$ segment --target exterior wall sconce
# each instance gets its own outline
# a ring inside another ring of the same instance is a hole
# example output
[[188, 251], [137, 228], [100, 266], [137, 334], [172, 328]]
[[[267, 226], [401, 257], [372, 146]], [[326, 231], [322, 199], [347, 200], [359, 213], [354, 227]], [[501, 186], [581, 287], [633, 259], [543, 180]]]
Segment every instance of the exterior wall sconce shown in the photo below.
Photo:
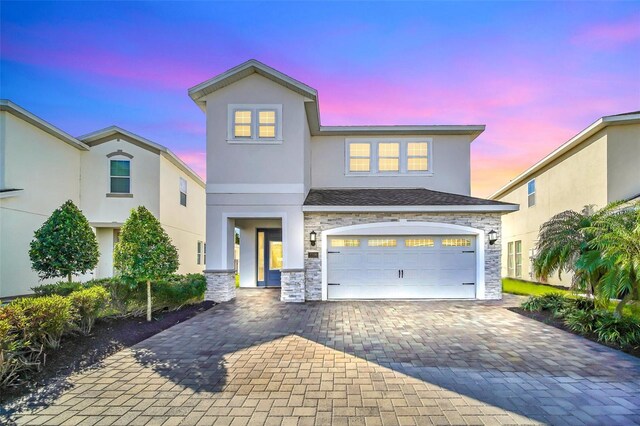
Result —
[[315, 231], [311, 231], [310, 236], [310, 242], [311, 246], [315, 246], [316, 244], [317, 239], [317, 235]]
[[488, 232], [488, 237], [489, 245], [494, 245], [498, 238], [497, 236], [497, 232], [494, 230], [492, 230]]

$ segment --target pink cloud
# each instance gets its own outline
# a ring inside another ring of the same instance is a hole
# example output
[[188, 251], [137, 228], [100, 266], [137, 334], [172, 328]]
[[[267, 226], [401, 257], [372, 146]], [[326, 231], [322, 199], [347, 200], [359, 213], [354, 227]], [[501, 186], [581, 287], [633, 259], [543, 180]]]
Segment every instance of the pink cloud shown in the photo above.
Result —
[[198, 151], [180, 150], [178, 151], [174, 151], [175, 154], [190, 167], [201, 177], [206, 180], [206, 151]]
[[635, 42], [640, 40], [640, 15], [636, 15], [623, 22], [594, 24], [576, 34], [572, 39], [573, 42], [580, 45], [587, 44], [597, 48], [613, 48]]

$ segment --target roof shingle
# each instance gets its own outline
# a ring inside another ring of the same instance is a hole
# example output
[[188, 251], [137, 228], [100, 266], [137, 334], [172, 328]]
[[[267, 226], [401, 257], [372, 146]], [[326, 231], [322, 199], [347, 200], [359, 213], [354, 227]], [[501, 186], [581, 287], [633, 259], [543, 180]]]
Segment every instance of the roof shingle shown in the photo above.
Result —
[[403, 188], [351, 188], [347, 189], [311, 189], [304, 202], [304, 206], [461, 206], [502, 205], [507, 206], [513, 204], [462, 195], [431, 190], [423, 188], [413, 188], [409, 189]]

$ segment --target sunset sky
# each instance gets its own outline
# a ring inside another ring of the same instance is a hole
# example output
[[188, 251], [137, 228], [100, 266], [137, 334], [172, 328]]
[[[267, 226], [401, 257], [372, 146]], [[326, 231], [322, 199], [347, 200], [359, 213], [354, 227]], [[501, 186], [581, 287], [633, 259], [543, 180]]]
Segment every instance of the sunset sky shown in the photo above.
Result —
[[540, 2], [496, 3], [381, 3], [298, 3], [120, 2], [111, 4], [95, 2], [26, 3], [1, 2], [0, 9], [0, 96], [14, 102], [68, 132], [77, 136], [114, 124], [171, 148], [204, 177], [205, 173], [205, 116], [186, 94], [188, 88], [253, 57], [319, 90], [322, 125], [411, 124], [485, 124], [488, 128], [472, 145], [472, 189], [475, 196], [487, 196], [599, 117], [640, 109], [640, 2], [576, 2], [559, 3]]

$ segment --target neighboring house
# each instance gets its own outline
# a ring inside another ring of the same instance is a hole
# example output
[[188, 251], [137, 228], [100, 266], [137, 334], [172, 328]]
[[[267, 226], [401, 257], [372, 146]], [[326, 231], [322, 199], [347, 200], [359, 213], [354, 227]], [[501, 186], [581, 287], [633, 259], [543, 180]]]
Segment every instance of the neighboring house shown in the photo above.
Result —
[[78, 279], [110, 277], [114, 274], [113, 249], [121, 227], [133, 208], [143, 204], [158, 218], [178, 249], [181, 273], [200, 272], [204, 269], [205, 194], [203, 181], [189, 167], [166, 148], [120, 128], [112, 127], [76, 138], [53, 126], [10, 101], [2, 100], [0, 104], [0, 297], [8, 297], [30, 293], [30, 288], [41, 283], [31, 267], [28, 251], [34, 233], [51, 214], [67, 200], [72, 200], [83, 212], [95, 230], [100, 250], [100, 258], [96, 270]]
[[[494, 200], [516, 203], [521, 206], [520, 210], [502, 217], [503, 238], [502, 253], [502, 276], [535, 281], [532, 264], [540, 226], [554, 215], [566, 210], [581, 211], [587, 204], [599, 209], [614, 201], [635, 199], [640, 195], [640, 112], [629, 113], [602, 117], [490, 196]], [[550, 284], [570, 286], [571, 274], [562, 274], [562, 280], [557, 275], [547, 278]]]
[[[321, 126], [317, 91], [253, 59], [188, 90], [191, 97], [207, 116], [207, 271], [207, 298], [222, 302], [234, 298], [234, 228], [240, 229], [240, 287], [281, 287], [281, 300], [291, 302], [310, 300], [399, 298], [441, 298], [500, 299], [500, 218], [503, 213], [517, 210], [517, 205], [470, 197], [470, 144], [485, 128], [480, 125], [389, 126]], [[489, 244], [490, 230], [498, 234], [497, 245]]]

